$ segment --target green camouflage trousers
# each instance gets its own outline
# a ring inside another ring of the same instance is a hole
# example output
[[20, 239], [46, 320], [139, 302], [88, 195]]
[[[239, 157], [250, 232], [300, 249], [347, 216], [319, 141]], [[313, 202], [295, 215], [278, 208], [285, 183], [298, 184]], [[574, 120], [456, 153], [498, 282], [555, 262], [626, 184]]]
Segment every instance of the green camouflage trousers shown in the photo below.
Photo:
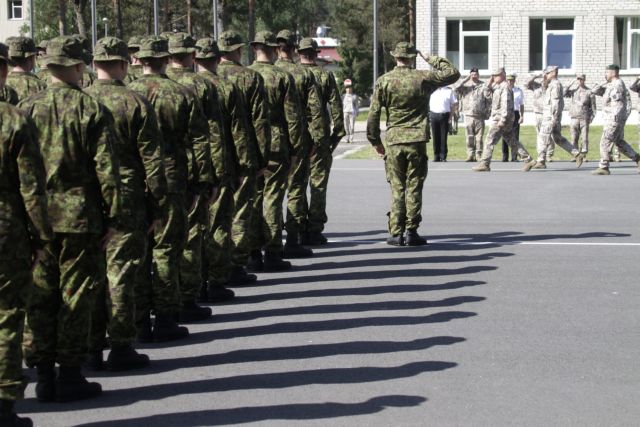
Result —
[[205, 197], [200, 196], [196, 198], [191, 211], [188, 215], [188, 233], [180, 264], [180, 293], [182, 302], [194, 302], [199, 295], [199, 291], [203, 281], [202, 270], [202, 252], [204, 235], [208, 226], [209, 217], [208, 210], [209, 206], [208, 201]]
[[179, 312], [180, 306], [179, 279], [179, 268], [187, 232], [187, 215], [185, 211], [183, 196], [175, 194], [168, 194], [161, 207], [161, 225], [155, 230], [147, 251], [136, 278], [135, 295], [136, 313], [143, 317], [148, 315], [149, 311], [153, 310], [157, 313], [170, 314]]
[[327, 221], [326, 206], [327, 193], [330, 171], [333, 159], [332, 152], [327, 142], [323, 143], [311, 157], [308, 182], [310, 189], [310, 193], [308, 213], [306, 231], [313, 232], [322, 232]]
[[56, 362], [63, 366], [81, 366], [87, 356], [91, 317], [95, 304], [96, 296], [104, 285], [105, 257], [100, 245], [101, 236], [94, 234], [82, 233], [76, 234], [56, 233], [54, 239], [45, 246], [43, 259], [38, 262], [33, 273], [34, 288], [27, 308], [27, 322], [33, 339], [25, 344], [25, 358], [28, 366], [32, 367], [44, 363]]
[[24, 390], [29, 379], [23, 375], [22, 362], [22, 341], [26, 307], [32, 288], [32, 279], [29, 260], [22, 260], [1, 258], [0, 263], [0, 399], [16, 401], [23, 398]]
[[205, 235], [203, 245], [204, 256], [203, 257], [203, 277], [207, 278], [210, 285], [224, 285], [229, 281], [231, 273], [231, 252], [232, 248], [231, 231], [234, 213], [234, 192], [231, 186], [225, 185], [220, 188], [219, 196], [209, 209], [210, 221], [210, 227]]
[[391, 186], [392, 200], [391, 209], [389, 215], [389, 233], [393, 236], [403, 235], [406, 230], [417, 230], [421, 222], [422, 192], [428, 169], [428, 159], [425, 142], [388, 145], [386, 149], [385, 164], [387, 179]]
[[291, 165], [289, 156], [287, 156], [272, 152], [269, 157], [269, 163], [265, 174], [263, 196], [263, 207], [262, 211], [263, 221], [263, 225], [262, 230], [264, 234], [263, 241], [263, 245], [265, 253], [276, 254], [281, 254], [283, 249], [282, 239], [283, 225], [283, 203], [287, 188], [288, 175]]
[[254, 220], [255, 202], [257, 196], [256, 192], [257, 182], [254, 171], [239, 177], [239, 186], [234, 195], [234, 204], [235, 210], [232, 225], [232, 232], [231, 234], [233, 243], [232, 258], [233, 265], [238, 266], [245, 266], [247, 262], [250, 251], [253, 249], [254, 239], [251, 233]]
[[133, 342], [136, 336], [135, 315], [135, 281], [143, 258], [147, 250], [147, 239], [145, 227], [142, 223], [136, 231], [117, 231], [108, 244], [106, 250], [106, 273], [107, 285], [100, 288], [96, 295], [96, 302], [92, 319], [89, 347], [90, 351], [101, 351], [105, 336], [108, 331], [111, 342], [124, 344]]
[[288, 181], [287, 208], [287, 213], [285, 227], [288, 234], [298, 234], [304, 231], [308, 214], [307, 196], [306, 195], [307, 177], [309, 173], [310, 163], [309, 154], [297, 158], [291, 166]]

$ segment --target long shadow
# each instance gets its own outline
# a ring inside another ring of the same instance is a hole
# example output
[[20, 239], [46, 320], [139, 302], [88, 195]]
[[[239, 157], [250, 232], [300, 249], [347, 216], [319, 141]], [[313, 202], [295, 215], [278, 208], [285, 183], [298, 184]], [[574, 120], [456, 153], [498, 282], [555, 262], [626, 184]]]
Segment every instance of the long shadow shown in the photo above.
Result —
[[423, 301], [419, 300], [409, 301], [389, 301], [358, 303], [340, 304], [332, 304], [309, 306], [303, 306], [258, 310], [215, 315], [210, 323], [238, 322], [271, 317], [279, 317], [300, 315], [323, 314], [355, 313], [371, 311], [390, 311], [411, 310], [444, 307], [450, 307], [460, 305], [467, 303], [480, 302], [487, 298], [472, 296], [457, 296], [434, 301]]
[[624, 233], [600, 232], [593, 232], [574, 234], [548, 234], [530, 235], [515, 231], [505, 231], [505, 232], [482, 234], [461, 234], [439, 235], [434, 235], [428, 236], [432, 239], [439, 240], [445, 239], [454, 240], [448, 243], [485, 242], [494, 243], [505, 243], [538, 241], [542, 241], [558, 239], [580, 239], [599, 238], [628, 237], [632, 234]]
[[[452, 320], [469, 318], [478, 315], [474, 312], [462, 311], [446, 311], [422, 316], [388, 316], [355, 318], [289, 322], [227, 329], [222, 329], [192, 333], [188, 339], [172, 342], [162, 343], [163, 348], [204, 343], [216, 340], [236, 339], [243, 337], [261, 336], [277, 334], [304, 333], [345, 330], [369, 327], [388, 326], [400, 326], [421, 325], [433, 323], [444, 323]], [[143, 347], [152, 347], [152, 345], [146, 345]]]
[[435, 264], [466, 263], [481, 261], [488, 261], [500, 257], [509, 257], [514, 255], [513, 253], [499, 252], [493, 252], [484, 254], [472, 255], [442, 256], [424, 256], [409, 258], [406, 257], [398, 258], [369, 259], [338, 262], [326, 262], [314, 263], [305, 267], [300, 267], [297, 269], [312, 270], [320, 270], [350, 268], [367, 267], [387, 265], [388, 266], [407, 266], [415, 264]]
[[[438, 336], [407, 341], [354, 341], [326, 344], [313, 344], [298, 346], [237, 350], [224, 353], [193, 356], [174, 359], [154, 359], [151, 366], [145, 370], [125, 372], [119, 375], [126, 376], [144, 376], [173, 371], [179, 369], [218, 366], [233, 364], [289, 360], [302, 360], [345, 355], [356, 355], [385, 354], [424, 350], [437, 346], [451, 345], [465, 341], [465, 338], [449, 336]], [[101, 377], [111, 377], [118, 376], [118, 373], [105, 373], [94, 376]]]
[[497, 270], [497, 267], [491, 266], [467, 266], [467, 267], [448, 269], [420, 269], [359, 271], [309, 276], [292, 276], [261, 280], [254, 285], [261, 287], [275, 285], [293, 284], [337, 281], [386, 279], [391, 278], [395, 279], [400, 278], [416, 278], [440, 276], [463, 275], [470, 275], [482, 272]]
[[485, 281], [476, 281], [469, 280], [465, 281], [454, 281], [440, 284], [428, 285], [389, 285], [365, 287], [341, 288], [329, 288], [313, 289], [302, 291], [283, 292], [277, 293], [268, 293], [260, 295], [242, 296], [238, 296], [233, 300], [238, 304], [252, 304], [270, 301], [291, 300], [295, 299], [336, 297], [357, 296], [366, 296], [386, 294], [418, 293], [422, 292], [448, 290], [454, 290], [469, 287], [485, 285]]
[[35, 398], [24, 401], [23, 413], [48, 412], [58, 412], [76, 409], [101, 408], [127, 406], [142, 401], [154, 401], [182, 395], [252, 390], [274, 390], [313, 385], [365, 384], [372, 382], [386, 381], [413, 377], [424, 373], [444, 371], [455, 367], [456, 363], [444, 361], [419, 361], [391, 367], [365, 367], [317, 369], [275, 373], [264, 373], [172, 383], [131, 387], [107, 391], [98, 399], [57, 407], [35, 404]]
[[381, 234], [386, 235], [388, 234], [388, 230], [369, 230], [371, 231], [351, 232], [329, 232], [325, 233], [326, 238], [333, 238], [355, 237], [368, 236], [376, 236]]
[[[347, 245], [342, 249], [336, 244], [331, 244], [328, 250], [322, 249], [314, 252], [314, 259], [321, 258], [334, 258], [344, 256], [373, 255], [382, 255], [401, 254], [405, 256], [413, 254], [422, 254], [426, 252], [434, 250], [443, 251], [460, 251], [460, 244], [456, 242], [449, 243], [447, 242], [439, 242], [420, 247], [394, 247], [383, 244], [382, 239], [380, 242], [370, 243], [355, 243]], [[494, 243], [486, 243], [469, 245], [464, 248], [464, 252], [502, 248], [503, 244], [499, 242]]]
[[318, 420], [379, 413], [388, 408], [405, 408], [418, 406], [427, 401], [425, 397], [405, 395], [388, 395], [375, 397], [364, 402], [352, 403], [331, 402], [277, 405], [233, 408], [229, 409], [217, 409], [153, 415], [145, 417], [80, 424], [76, 427], [136, 427], [152, 425], [156, 427], [171, 426], [181, 426], [185, 427], [233, 425], [260, 421], [285, 420]]

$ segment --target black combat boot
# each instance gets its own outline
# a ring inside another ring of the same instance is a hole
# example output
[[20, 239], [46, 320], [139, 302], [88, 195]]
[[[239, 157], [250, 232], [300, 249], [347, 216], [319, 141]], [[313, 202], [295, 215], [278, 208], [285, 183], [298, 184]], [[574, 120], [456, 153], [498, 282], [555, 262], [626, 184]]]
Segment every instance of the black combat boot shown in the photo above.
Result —
[[205, 303], [209, 302], [208, 295], [208, 286], [209, 288], [207, 281], [203, 281], [203, 283], [202, 283], [199, 291], [199, 295], [197, 299], [197, 302], [201, 303]]
[[300, 238], [299, 234], [295, 233], [291, 233], [287, 233], [286, 241], [283, 252], [283, 258], [294, 259], [305, 258], [309, 258], [313, 256], [313, 251], [310, 249], [305, 247], [300, 244]]
[[427, 240], [422, 237], [418, 234], [416, 230], [408, 230], [406, 234], [405, 241], [407, 246], [420, 246], [427, 245]]
[[290, 262], [283, 260], [281, 255], [276, 253], [265, 253], [264, 262], [264, 272], [281, 272], [290, 270], [292, 266]]
[[208, 301], [211, 303], [217, 303], [229, 301], [235, 297], [234, 291], [225, 287], [221, 285], [209, 285], [208, 294]]
[[88, 357], [87, 361], [85, 362], [84, 367], [93, 371], [100, 371], [104, 370], [103, 352], [101, 349], [96, 351], [90, 351]]
[[155, 319], [153, 331], [153, 338], [155, 342], [163, 342], [177, 340], [185, 338], [189, 336], [189, 332], [187, 328], [177, 324], [175, 315], [164, 313], [165, 314], [157, 313]]
[[250, 252], [249, 258], [246, 269], [250, 272], [262, 272], [264, 267], [262, 252], [259, 250], [254, 250]]
[[320, 232], [306, 232], [302, 234], [302, 239], [301, 241], [302, 245], [311, 246], [317, 246], [326, 245], [328, 242], [327, 238]]
[[0, 426], [7, 427], [32, 427], [34, 422], [29, 418], [24, 418], [18, 417], [14, 410], [15, 402], [10, 400], [0, 399]]
[[106, 365], [109, 371], [125, 371], [139, 369], [143, 368], [149, 365], [150, 361], [148, 356], [137, 352], [130, 343], [112, 343], [112, 349], [107, 359]]
[[35, 389], [37, 400], [40, 402], [52, 402], [55, 398], [55, 379], [56, 375], [54, 362], [44, 362], [36, 365], [37, 375], [37, 381]]
[[397, 246], [404, 246], [405, 244], [404, 237], [401, 235], [393, 235], [388, 238], [386, 242], [388, 245]]
[[93, 382], [89, 382], [82, 374], [80, 366], [60, 366], [58, 378], [56, 380], [56, 401], [61, 402], [69, 402], [91, 398], [98, 396], [102, 393], [102, 388], [100, 384]]
[[242, 266], [233, 267], [230, 279], [229, 284], [233, 286], [243, 286], [252, 284], [257, 281], [257, 276], [253, 274], [248, 274]]
[[152, 326], [151, 321], [150, 314], [151, 313], [147, 312], [140, 315], [136, 322], [137, 334], [137, 341], [140, 343], [148, 343], [153, 342]]
[[178, 319], [179, 323], [188, 323], [201, 321], [210, 318], [212, 314], [211, 308], [199, 306], [195, 301], [187, 301], [182, 303], [182, 308], [179, 314]]

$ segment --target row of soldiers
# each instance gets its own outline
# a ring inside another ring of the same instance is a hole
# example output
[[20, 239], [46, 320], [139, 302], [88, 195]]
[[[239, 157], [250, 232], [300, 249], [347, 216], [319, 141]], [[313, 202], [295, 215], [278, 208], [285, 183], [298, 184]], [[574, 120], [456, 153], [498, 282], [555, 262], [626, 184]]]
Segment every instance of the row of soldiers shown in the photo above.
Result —
[[[595, 96], [603, 96], [604, 127], [600, 147], [600, 163], [593, 175], [610, 175], [609, 164], [612, 152], [618, 159], [620, 151], [640, 166], [640, 156], [624, 139], [624, 126], [631, 112], [631, 100], [629, 92], [619, 77], [619, 66], [610, 64], [605, 71], [605, 82], [592, 88], [586, 86], [585, 74], [577, 74], [574, 82], [564, 89], [558, 78], [558, 66], [548, 66], [542, 74], [534, 76], [527, 81], [526, 88], [533, 91], [533, 104], [536, 123], [537, 139], [536, 143], [537, 159], [533, 158], [522, 145], [514, 132], [513, 105], [513, 91], [505, 81], [505, 72], [502, 67], [494, 71], [490, 83], [480, 81], [478, 72], [474, 72], [457, 84], [455, 89], [462, 99], [467, 138], [468, 161], [480, 160], [472, 170], [482, 172], [490, 171], [491, 154], [494, 146], [501, 138], [526, 161], [522, 170], [545, 169], [557, 145], [571, 154], [578, 167], [585, 161], [589, 146], [589, 127], [596, 114]], [[565, 98], [570, 99], [571, 142], [561, 135], [561, 121]], [[483, 148], [485, 121], [489, 117], [492, 125]], [[629, 89], [640, 92], [640, 78]]]
[[[284, 30], [277, 34], [261, 31], [250, 43], [257, 59], [249, 68], [241, 65], [243, 41], [239, 33], [227, 30], [217, 39], [196, 39], [185, 33], [146, 37], [128, 43], [110, 36], [99, 40], [92, 53], [86, 39], [67, 35], [50, 40], [38, 60], [43, 69], [35, 76], [37, 49], [32, 40], [17, 36], [0, 45], [0, 102], [0, 124], [0, 305], [0, 393], [2, 425], [31, 425], [31, 420], [16, 416], [13, 403], [22, 397], [27, 379], [23, 376], [22, 361], [37, 371], [36, 396], [40, 402], [78, 400], [100, 395], [101, 386], [84, 378], [82, 366], [119, 371], [147, 367], [150, 358], [134, 350], [134, 342], [160, 342], [185, 338], [189, 333], [183, 324], [210, 318], [211, 309], [198, 303], [227, 301], [235, 296], [228, 286], [253, 284], [258, 278], [251, 271], [287, 271], [292, 264], [284, 258], [302, 258], [314, 255], [307, 246], [325, 244], [326, 196], [333, 151], [344, 134], [340, 96], [333, 75], [316, 64], [318, 45], [312, 38], [304, 38], [297, 45], [294, 33]], [[108, 343], [111, 350], [105, 363], [102, 354]], [[92, 60], [94, 72], [85, 68]]]

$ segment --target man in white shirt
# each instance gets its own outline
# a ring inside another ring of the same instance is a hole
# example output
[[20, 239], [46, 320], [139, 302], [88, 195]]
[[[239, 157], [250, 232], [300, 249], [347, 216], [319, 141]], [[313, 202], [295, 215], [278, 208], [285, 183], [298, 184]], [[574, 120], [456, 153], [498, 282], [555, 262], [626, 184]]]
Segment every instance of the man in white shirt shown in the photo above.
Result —
[[457, 108], [457, 99], [454, 91], [449, 87], [440, 87], [431, 94], [429, 105], [430, 110], [429, 117], [431, 126], [434, 156], [434, 161], [438, 162], [442, 161], [446, 161], [448, 151], [447, 142], [448, 132], [452, 117], [451, 112]]
[[[520, 126], [523, 122], [524, 114], [524, 93], [520, 88], [515, 86], [517, 75], [513, 73], [508, 75], [507, 76], [507, 81], [513, 93], [514, 99], [514, 119], [513, 126], [514, 130], [513, 134], [518, 141], [519, 139]], [[505, 162], [509, 161], [509, 146], [503, 139], [502, 146], [502, 161]], [[513, 162], [518, 161], [517, 156], [517, 152], [511, 152], [511, 161]]]
[[359, 111], [359, 97], [353, 91], [352, 81], [347, 78], [344, 82], [345, 93], [342, 98], [343, 104], [343, 114], [347, 143], [353, 143], [355, 122]]

